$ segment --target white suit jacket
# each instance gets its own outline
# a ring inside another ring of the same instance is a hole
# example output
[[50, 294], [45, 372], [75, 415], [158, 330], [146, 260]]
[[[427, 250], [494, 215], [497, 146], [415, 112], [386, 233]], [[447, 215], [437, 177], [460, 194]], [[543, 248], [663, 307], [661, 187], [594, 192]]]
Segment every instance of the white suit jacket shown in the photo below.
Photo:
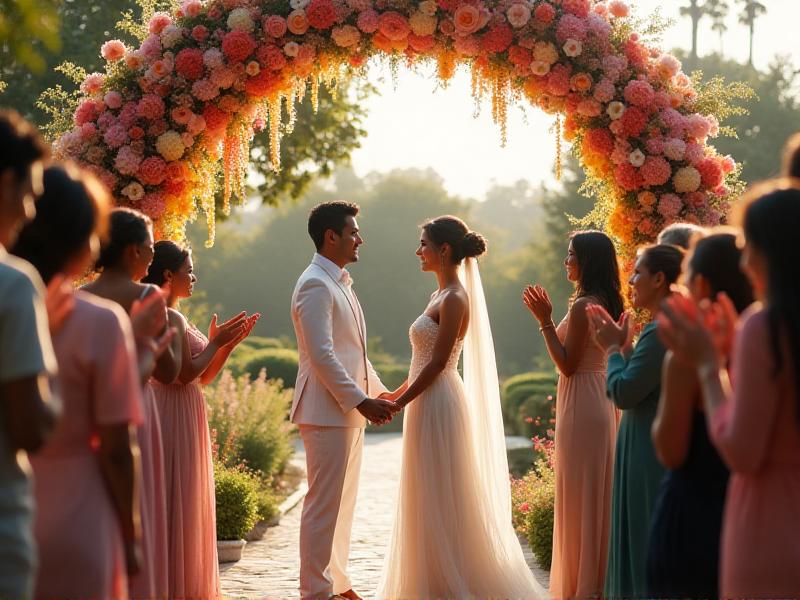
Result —
[[376, 397], [387, 390], [378, 377], [367, 357], [367, 338], [365, 320], [356, 296], [341, 281], [343, 269], [316, 253], [311, 263], [298, 279], [292, 298], [291, 313], [298, 346], [299, 366], [290, 418], [297, 424], [364, 428], [366, 420], [355, 407], [368, 397]]

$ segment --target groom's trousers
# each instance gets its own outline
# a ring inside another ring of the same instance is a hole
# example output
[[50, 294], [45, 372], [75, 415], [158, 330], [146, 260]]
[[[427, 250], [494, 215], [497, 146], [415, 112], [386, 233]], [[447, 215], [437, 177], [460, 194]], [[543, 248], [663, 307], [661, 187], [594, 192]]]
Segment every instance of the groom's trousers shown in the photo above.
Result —
[[304, 501], [300, 530], [300, 592], [303, 599], [319, 599], [326, 600], [332, 595], [349, 590], [351, 585], [347, 570], [351, 534], [362, 456], [364, 437], [364, 428], [335, 427], [300, 425], [300, 434], [305, 447], [309, 490]]

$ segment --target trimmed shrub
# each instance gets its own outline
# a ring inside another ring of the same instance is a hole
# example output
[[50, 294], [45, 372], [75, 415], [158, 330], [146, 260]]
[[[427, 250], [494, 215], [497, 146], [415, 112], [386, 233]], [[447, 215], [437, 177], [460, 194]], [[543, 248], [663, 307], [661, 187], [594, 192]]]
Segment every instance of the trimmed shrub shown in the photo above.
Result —
[[281, 379], [287, 387], [293, 387], [297, 377], [299, 358], [296, 350], [285, 348], [266, 348], [255, 350], [243, 356], [240, 365], [242, 373], [249, 374], [252, 379], [256, 379], [263, 368], [266, 372], [267, 379]]
[[218, 540], [236, 540], [243, 539], [245, 535], [256, 523], [259, 508], [258, 503], [258, 482], [252, 475], [241, 469], [233, 469], [217, 463], [215, 470], [216, 526]]
[[255, 349], [280, 348], [284, 348], [285, 346], [283, 341], [277, 338], [270, 337], [256, 336], [250, 335], [240, 344]]
[[393, 390], [400, 386], [406, 380], [409, 370], [408, 364], [388, 363], [381, 363], [379, 364], [373, 364], [373, 366], [380, 377], [384, 385], [391, 390]]
[[526, 537], [541, 567], [546, 570], [550, 569], [552, 557], [552, 544], [554, 513], [555, 475], [552, 463], [552, 449], [546, 457], [538, 459], [534, 468], [521, 479], [512, 479], [512, 516], [515, 528]]
[[270, 522], [269, 521], [278, 514], [279, 506], [274, 492], [270, 486], [262, 485], [257, 493], [257, 516], [258, 520]]
[[526, 437], [545, 436], [547, 429], [553, 428], [551, 422], [558, 377], [554, 373], [531, 372], [517, 375], [506, 380], [501, 389], [501, 404], [506, 425], [508, 432]]

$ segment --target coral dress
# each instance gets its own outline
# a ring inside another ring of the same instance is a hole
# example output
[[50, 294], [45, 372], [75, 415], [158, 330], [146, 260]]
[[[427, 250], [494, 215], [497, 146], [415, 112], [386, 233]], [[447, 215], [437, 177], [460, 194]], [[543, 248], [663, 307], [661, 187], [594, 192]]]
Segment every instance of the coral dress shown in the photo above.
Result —
[[[734, 398], [714, 413], [709, 424], [711, 439], [731, 472], [723, 520], [720, 587], [721, 598], [800, 598], [800, 424], [797, 412], [797, 397], [792, 360], [785, 357], [780, 371], [776, 376], [766, 312], [751, 312], [745, 317], [737, 340], [733, 368]], [[783, 357], [791, 356], [784, 334]]]
[[[552, 565], [550, 575], [550, 591], [554, 598], [600, 598], [603, 594], [610, 529], [610, 513], [618, 412], [606, 396], [606, 361], [603, 351], [588, 339], [583, 356], [575, 373], [571, 377], [559, 376], [557, 392], [555, 436], [555, 472], [556, 478]], [[569, 325], [566, 316], [556, 330], [559, 339], [564, 343]]]
[[59, 367], [59, 380], [64, 412], [50, 441], [31, 461], [34, 471], [36, 509], [34, 529], [39, 555], [39, 565], [35, 595], [39, 598], [97, 599], [127, 597], [127, 582], [122, 538], [118, 520], [97, 456], [97, 427], [140, 423], [142, 419], [142, 402], [133, 342], [127, 315], [115, 304], [78, 291], [74, 310], [53, 340]]
[[[188, 384], [162, 385], [154, 381], [153, 386], [161, 420], [161, 429], [164, 447], [167, 513], [167, 527], [169, 547], [168, 573], [170, 598], [199, 600], [220, 597], [219, 569], [216, 542], [215, 503], [211, 444], [205, 402], [200, 383], [196, 380]], [[186, 324], [191, 356], [196, 356], [204, 350], [208, 342], [205, 336], [191, 324]]]

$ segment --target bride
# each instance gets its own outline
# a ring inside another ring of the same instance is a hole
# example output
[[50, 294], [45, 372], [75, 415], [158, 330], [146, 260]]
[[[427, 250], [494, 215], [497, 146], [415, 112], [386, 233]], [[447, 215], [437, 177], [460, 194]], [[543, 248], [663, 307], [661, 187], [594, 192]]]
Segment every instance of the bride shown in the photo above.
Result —
[[[411, 325], [412, 362], [408, 379], [390, 398], [406, 409], [404, 420], [403, 451], [396, 517], [377, 595], [380, 599], [529, 599], [546, 597], [529, 570], [512, 525], [508, 468], [493, 345], [482, 287], [475, 258], [486, 251], [486, 241], [456, 217], [442, 216], [423, 224], [418, 250], [422, 270], [435, 273], [439, 284], [422, 315]], [[463, 347], [464, 353], [464, 381], [456, 367]]]

